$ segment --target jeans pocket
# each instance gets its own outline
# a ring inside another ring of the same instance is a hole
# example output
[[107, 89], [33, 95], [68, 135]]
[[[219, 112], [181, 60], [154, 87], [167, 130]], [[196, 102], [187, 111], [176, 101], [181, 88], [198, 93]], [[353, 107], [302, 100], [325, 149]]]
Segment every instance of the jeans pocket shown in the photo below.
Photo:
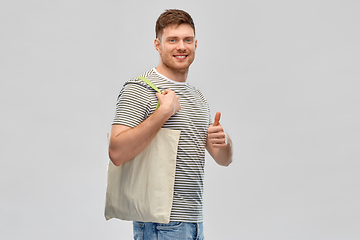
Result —
[[178, 229], [184, 224], [181, 222], [170, 222], [166, 224], [160, 223], [158, 223], [156, 227], [158, 229], [156, 230], [163, 231], [173, 231]]

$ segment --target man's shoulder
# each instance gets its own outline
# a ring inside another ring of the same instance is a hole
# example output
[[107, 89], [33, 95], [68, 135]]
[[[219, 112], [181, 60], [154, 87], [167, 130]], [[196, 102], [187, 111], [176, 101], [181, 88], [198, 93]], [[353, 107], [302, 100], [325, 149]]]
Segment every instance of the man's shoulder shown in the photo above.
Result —
[[205, 97], [202, 91], [197, 87], [193, 85], [188, 83], [187, 86], [194, 92], [195, 92], [203, 98], [205, 98]]
[[150, 69], [137, 77], [134, 77], [124, 82], [123, 87], [124, 88], [136, 88], [143, 87], [147, 89], [149, 88], [148, 84], [146, 83], [141, 79], [138, 77], [144, 77], [150, 80], [150, 81], [157, 78], [156, 77], [155, 75], [154, 77], [153, 70], [154, 69]]

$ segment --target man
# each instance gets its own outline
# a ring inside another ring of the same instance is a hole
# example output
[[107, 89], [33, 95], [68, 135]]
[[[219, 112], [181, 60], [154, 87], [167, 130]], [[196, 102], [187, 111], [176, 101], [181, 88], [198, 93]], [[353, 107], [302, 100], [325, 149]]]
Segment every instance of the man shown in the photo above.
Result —
[[[205, 148], [219, 165], [228, 166], [232, 161], [232, 142], [219, 123], [220, 111], [216, 114], [214, 123], [210, 124], [210, 111], [205, 98], [199, 90], [186, 83], [189, 68], [195, 57], [195, 51], [197, 47], [194, 22], [189, 14], [181, 10], [168, 10], [161, 14], [156, 23], [156, 37], [154, 44], [160, 56], [158, 66], [142, 74], [163, 92], [158, 94], [141, 80], [136, 78], [126, 82], [119, 95], [115, 117], [111, 130], [109, 153], [111, 161], [118, 166], [138, 155], [151, 141], [161, 128], [167, 128], [181, 130], [177, 156], [173, 201], [169, 224], [134, 222], [134, 239], [203, 239], [203, 203], [202, 199], [205, 155]], [[155, 109], [158, 101], [160, 106]]]

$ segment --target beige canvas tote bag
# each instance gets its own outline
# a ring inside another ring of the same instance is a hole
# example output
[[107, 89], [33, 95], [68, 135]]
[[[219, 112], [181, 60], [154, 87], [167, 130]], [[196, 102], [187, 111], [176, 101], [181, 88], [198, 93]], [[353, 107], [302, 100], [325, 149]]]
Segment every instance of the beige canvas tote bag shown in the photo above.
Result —
[[106, 195], [105, 214], [105, 219], [118, 218], [124, 220], [148, 222], [167, 223], [170, 221], [170, 214], [172, 205], [175, 175], [177, 151], [180, 135], [180, 131], [176, 130], [161, 128], [155, 137], [147, 147], [137, 156], [133, 159], [117, 167], [109, 160], [108, 173], [108, 182]]

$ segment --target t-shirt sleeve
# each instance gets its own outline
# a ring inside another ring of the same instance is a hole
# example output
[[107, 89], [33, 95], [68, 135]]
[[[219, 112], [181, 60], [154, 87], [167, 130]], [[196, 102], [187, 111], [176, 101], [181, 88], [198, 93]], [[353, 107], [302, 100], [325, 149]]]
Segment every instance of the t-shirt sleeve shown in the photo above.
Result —
[[213, 120], [211, 116], [209, 104], [208, 104], [207, 100], [201, 91], [197, 89], [197, 91], [199, 95], [202, 102], [206, 105], [208, 116], [208, 125], [213, 124]]
[[113, 124], [117, 124], [124, 125], [130, 127], [135, 127], [145, 120], [148, 116], [151, 102], [149, 90], [146, 87], [136, 83], [129, 83], [124, 85], [123, 89], [121, 90], [117, 101], [115, 114]]

